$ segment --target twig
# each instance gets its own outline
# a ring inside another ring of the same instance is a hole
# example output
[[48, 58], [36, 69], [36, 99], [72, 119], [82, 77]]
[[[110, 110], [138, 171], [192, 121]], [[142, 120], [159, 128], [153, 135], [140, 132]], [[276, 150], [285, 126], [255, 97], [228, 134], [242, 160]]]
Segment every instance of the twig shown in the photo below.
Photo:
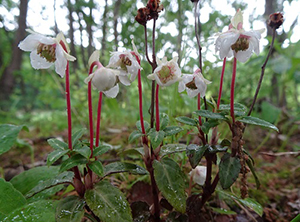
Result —
[[248, 116], [250, 116], [252, 112], [254, 106], [256, 102], [257, 97], [261, 86], [265, 71], [265, 68], [270, 57], [272, 53], [274, 45], [274, 43], [276, 35], [276, 29], [277, 28], [273, 27], [272, 41], [270, 46], [268, 54], [264, 63], [261, 68], [261, 75], [259, 81], [254, 97], [250, 108], [248, 114]]

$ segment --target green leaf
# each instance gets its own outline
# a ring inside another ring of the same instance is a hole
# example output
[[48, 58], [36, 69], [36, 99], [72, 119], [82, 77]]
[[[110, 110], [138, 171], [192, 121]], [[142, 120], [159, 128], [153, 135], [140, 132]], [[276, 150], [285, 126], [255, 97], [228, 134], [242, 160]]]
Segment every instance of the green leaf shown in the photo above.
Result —
[[137, 154], [143, 156], [144, 156], [144, 148], [142, 147], [137, 147], [139, 148], [126, 149], [123, 153], [124, 155], [128, 155], [133, 154], [133, 155]]
[[236, 180], [237, 179], [240, 172], [241, 166], [240, 161], [238, 157], [231, 157], [231, 154], [227, 153], [225, 153], [222, 158], [219, 166], [219, 170], [220, 182], [223, 189], [226, 189], [230, 187]]
[[[237, 116], [241, 116], [245, 115], [247, 111], [247, 107], [242, 104], [238, 103], [234, 103], [234, 114]], [[230, 112], [231, 108], [230, 104], [221, 104], [219, 108], [219, 111], [223, 111]]]
[[25, 171], [20, 174], [16, 176], [10, 181], [14, 187], [18, 190], [24, 195], [25, 195], [42, 181], [50, 179], [54, 177], [59, 174], [59, 167], [55, 166], [49, 166], [51, 167], [44, 166], [40, 166], [42, 167], [36, 167], [29, 170]]
[[194, 119], [184, 116], [180, 116], [182, 117], [178, 117], [175, 119], [179, 122], [183, 123], [187, 125], [196, 126], [198, 125], [198, 122]]
[[72, 168], [73, 167], [83, 164], [89, 163], [88, 162], [88, 160], [83, 156], [79, 154], [77, 154], [69, 158], [61, 164], [59, 172], [62, 172]]
[[141, 131], [136, 130], [134, 131], [130, 134], [128, 139], [129, 143], [131, 143], [137, 139], [138, 139], [144, 135], [140, 132]]
[[86, 191], [85, 195], [85, 199], [87, 204], [92, 211], [99, 217], [101, 221], [109, 222], [126, 221], [133, 221], [131, 214], [131, 210], [127, 201], [123, 193], [117, 188], [113, 186], [109, 183], [105, 181], [101, 181], [96, 184], [94, 188]]
[[210, 207], [212, 210], [213, 211], [216, 213], [226, 215], [236, 215], [237, 213], [233, 211], [221, 208], [218, 208]]
[[7, 216], [8, 215], [17, 208], [21, 207], [26, 204], [26, 200], [22, 194], [22, 193], [15, 189], [11, 183], [5, 181], [4, 179], [0, 178], [0, 213], [5, 215]]
[[238, 201], [244, 205], [245, 206], [246, 206], [254, 211], [260, 216], [264, 215], [263, 214], [263, 208], [259, 203], [254, 200], [250, 198], [248, 198], [242, 199], [238, 198]]
[[73, 133], [72, 136], [72, 146], [75, 147], [80, 138], [81, 138], [86, 131], [86, 129], [84, 128], [82, 129], [80, 129]]
[[148, 171], [146, 170], [142, 167], [138, 165], [130, 163], [122, 162], [115, 162], [108, 164], [105, 166], [104, 167], [104, 177], [109, 175], [112, 174], [117, 173], [128, 172], [133, 174], [142, 175], [148, 174]]
[[228, 148], [227, 146], [224, 147], [220, 145], [216, 145], [212, 146], [208, 146], [208, 152], [210, 153], [225, 152], [229, 149]]
[[[150, 124], [146, 121], [143, 121], [144, 122], [144, 126], [146, 134], [148, 131], [149, 133], [150, 128]], [[139, 132], [142, 133], [141, 122], [141, 121], [137, 121], [136, 124], [136, 126]]]
[[253, 162], [249, 159], [247, 160], [246, 161], [246, 162], [250, 170], [254, 177], [256, 184], [256, 188], [259, 189], [260, 187], [260, 183], [259, 179], [256, 174], [253, 164]]
[[51, 199], [55, 198], [56, 193], [60, 191], [65, 188], [64, 184], [60, 184], [46, 189], [42, 191], [27, 199], [28, 203], [36, 202], [36, 201], [40, 200]]
[[54, 150], [54, 151], [49, 154], [48, 153], [47, 160], [47, 166], [50, 166], [51, 165], [60, 158], [69, 152], [71, 150]]
[[186, 205], [185, 184], [185, 177], [177, 163], [171, 159], [167, 158], [163, 158], [160, 162], [156, 160], [153, 162], [154, 174], [155, 179], [157, 183], [159, 189], [163, 195], [174, 208], [179, 212], [184, 213], [186, 209]]
[[99, 176], [102, 177], [103, 175], [104, 169], [102, 163], [98, 161], [95, 161], [89, 164], [88, 165], [89, 168], [95, 173]]
[[28, 128], [22, 125], [23, 126], [18, 126], [7, 124], [4, 124], [0, 125], [0, 155], [10, 150], [10, 149], [14, 144], [17, 138], [19, 133], [22, 129], [27, 129], [28, 131]]
[[210, 119], [219, 120], [228, 120], [223, 113], [215, 113], [211, 111], [207, 110], [196, 110], [198, 111], [194, 111], [194, 112], [196, 115]]
[[164, 138], [165, 132], [163, 131], [156, 131], [155, 129], [151, 129], [148, 136], [149, 136], [151, 144], [153, 148], [154, 149], [158, 147], [162, 142]]
[[87, 159], [89, 159], [91, 155], [91, 152], [90, 147], [89, 147], [85, 145], [81, 146], [77, 146], [72, 150], [75, 152], [82, 155], [83, 156]]
[[211, 120], [204, 122], [201, 127], [202, 130], [204, 134], [208, 134], [210, 129], [218, 125], [219, 124], [218, 120]]
[[249, 116], [245, 116], [247, 117], [242, 117], [239, 121], [247, 124], [256, 125], [264, 127], [275, 130], [275, 131], [279, 132], [278, 128], [274, 125], [268, 122], [258, 118]]
[[58, 185], [66, 183], [72, 183], [74, 175], [74, 173], [69, 171], [68, 172], [64, 172], [50, 179], [43, 181], [42, 181], [36, 186], [32, 189], [26, 194], [26, 198], [28, 198], [48, 188]]
[[77, 196], [69, 196], [59, 201], [59, 202], [56, 209], [56, 221], [59, 222], [81, 222], [83, 216], [85, 211], [84, 210], [85, 201], [79, 197]]
[[55, 222], [55, 214], [56, 202], [55, 202], [51, 200], [41, 200], [34, 202], [22, 207], [17, 209], [5, 218], [4, 218], [3, 222], [35, 222], [40, 221]]
[[109, 149], [110, 151], [112, 147], [108, 145], [102, 144], [100, 145], [93, 150], [93, 157], [99, 156], [109, 151]]
[[161, 113], [160, 116], [160, 130], [163, 130], [168, 126], [169, 122], [169, 116], [167, 114], [163, 113]]
[[51, 138], [53, 139], [48, 139], [47, 141], [50, 146], [55, 150], [63, 151], [65, 150], [69, 150], [68, 145], [68, 144], [64, 142], [57, 139], [55, 139]]
[[186, 155], [188, 156], [190, 164], [191, 164], [192, 168], [194, 168], [198, 165], [205, 153], [208, 148], [209, 145], [201, 146], [195, 144], [191, 144], [186, 147]]
[[184, 131], [182, 130], [184, 129], [179, 126], [169, 126], [165, 127], [163, 131], [165, 132], [165, 136], [171, 136], [176, 134], [182, 131]]
[[186, 151], [186, 147], [188, 147], [184, 144], [169, 144], [162, 146], [160, 152], [161, 157], [162, 157], [169, 154], [180, 152], [182, 152]]

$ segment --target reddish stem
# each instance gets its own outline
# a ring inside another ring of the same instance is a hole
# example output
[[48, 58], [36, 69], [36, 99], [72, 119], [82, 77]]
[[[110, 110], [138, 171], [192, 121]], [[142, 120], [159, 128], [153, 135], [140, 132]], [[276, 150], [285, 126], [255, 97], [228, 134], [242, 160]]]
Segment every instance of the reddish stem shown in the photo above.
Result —
[[233, 67], [232, 77], [231, 88], [230, 103], [230, 111], [233, 123], [235, 123], [234, 110], [234, 89], [235, 85], [236, 71], [236, 66], [237, 62], [235, 57], [234, 56]]
[[101, 116], [102, 104], [102, 100], [103, 92], [100, 92], [99, 95], [98, 105], [97, 114], [97, 119], [96, 134], [96, 142], [95, 146], [98, 147], [99, 145], [100, 138], [99, 140], [100, 132], [100, 124]]
[[226, 63], [226, 56], [223, 61], [222, 73], [221, 74], [220, 85], [218, 98], [217, 105], [217, 109], [219, 109], [220, 102], [222, 93], [223, 80], [224, 74]]
[[[89, 119], [90, 137], [90, 142], [91, 158], [93, 155], [93, 138], [94, 134], [93, 127], [93, 116], [92, 99], [92, 94], [91, 90], [92, 86], [91, 85], [91, 80], [88, 84], [88, 101], [89, 115]], [[99, 61], [94, 61], [91, 65], [89, 71], [89, 75], [92, 74], [94, 66], [98, 66], [98, 70], [99, 69], [103, 66], [102, 65]], [[100, 122], [99, 109], [98, 111], [98, 116], [99, 120], [97, 118], [97, 127], [98, 127], [98, 121], [99, 121], [99, 125], [100, 127]], [[100, 100], [100, 96], [99, 98], [99, 103], [102, 99], [102, 95]], [[97, 132], [99, 132], [99, 129], [97, 128], [96, 131]], [[101, 111], [100, 109], [100, 113], [101, 115]], [[99, 138], [99, 135], [98, 136]], [[97, 142], [97, 139], [96, 140]]]
[[[198, 93], [197, 104], [198, 110], [201, 110], [201, 98], [200, 93]], [[199, 116], [199, 123], [201, 127], [202, 125], [202, 123], [201, 116]]]
[[69, 74], [69, 61], [67, 62], [66, 71], [66, 90], [65, 88], [66, 96], [67, 110], [68, 128], [68, 146], [71, 151], [72, 149], [72, 126], [71, 113], [71, 109], [70, 92]]
[[155, 102], [156, 106], [156, 131], [159, 131], [160, 126], [159, 111], [159, 86], [157, 83], [156, 88], [156, 98]]

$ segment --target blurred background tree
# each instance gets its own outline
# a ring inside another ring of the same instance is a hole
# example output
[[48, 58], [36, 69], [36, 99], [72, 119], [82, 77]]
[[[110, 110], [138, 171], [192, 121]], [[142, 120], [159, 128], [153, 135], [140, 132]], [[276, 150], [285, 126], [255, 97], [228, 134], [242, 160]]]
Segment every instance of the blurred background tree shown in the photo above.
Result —
[[[61, 30], [67, 38], [71, 50], [71, 54], [77, 57], [76, 62], [71, 64], [71, 92], [74, 121], [75, 126], [87, 125], [87, 112], [86, 85], [82, 82], [87, 75], [87, 61], [92, 52], [96, 49], [100, 49], [101, 53], [100, 60], [103, 65], [107, 65], [111, 51], [118, 50], [132, 49], [131, 40], [133, 38], [141, 55], [144, 56], [145, 41], [143, 28], [134, 19], [137, 9], [145, 5], [147, 1], [135, 0], [104, 0], [100, 1], [88, 0], [56, 0], [44, 2], [33, 0], [0, 0], [0, 65], [0, 123], [25, 123], [40, 129], [42, 134], [54, 130], [66, 130], [64, 93], [63, 89], [64, 83], [52, 70], [35, 70], [31, 68], [28, 52], [24, 53], [16, 47], [26, 35], [25, 27], [54, 36]], [[278, 31], [279, 36], [275, 44], [275, 49], [268, 67], [254, 115], [265, 115], [267, 120], [273, 122], [277, 120], [279, 115], [271, 118], [267, 113], [271, 110], [280, 113], [285, 109], [288, 115], [295, 116], [300, 108], [299, 94], [300, 72], [300, 66], [299, 37], [294, 37], [299, 31], [299, 14], [287, 12], [296, 6], [298, 0], [266, 0], [262, 2], [258, 1], [253, 5], [262, 4], [263, 11], [242, 1], [226, 0], [226, 11], [220, 11], [219, 0], [202, 0], [200, 6], [200, 23], [199, 31], [203, 48], [204, 76], [213, 82], [208, 88], [207, 96], [209, 100], [217, 97], [219, 80], [222, 62], [214, 52], [213, 34], [225, 30], [236, 9], [240, 8], [247, 11], [249, 28], [256, 27], [258, 22], [263, 23], [267, 20], [269, 14], [278, 11], [284, 11], [286, 25]], [[188, 0], [161, 0], [165, 8], [158, 21], [156, 48], [159, 57], [167, 56], [169, 60], [173, 56], [177, 55], [184, 73], [192, 73], [198, 65], [196, 42], [193, 25], [193, 3]], [[121, 91], [116, 100], [105, 98], [103, 112], [105, 124], [121, 127], [125, 124], [133, 125], [138, 119], [137, 85], [135, 81], [132, 87], [121, 87]], [[270, 41], [270, 30], [265, 31], [266, 39], [262, 41], [264, 48], [259, 56], [253, 56], [250, 61], [245, 64], [238, 64], [237, 84], [236, 88], [237, 96], [236, 101], [246, 105], [250, 105], [260, 74], [260, 68], [266, 56], [267, 48]], [[174, 117], [180, 114], [188, 114], [195, 110], [196, 102], [185, 95], [178, 95], [176, 84], [161, 92], [162, 111]], [[146, 77], [151, 72], [151, 68], [144, 58], [142, 62], [143, 69], [142, 76], [144, 90], [144, 109], [147, 118], [150, 94], [150, 83]], [[225, 77], [223, 103], [228, 103], [231, 71], [231, 60], [226, 66]], [[43, 20], [36, 24], [31, 23], [30, 16]], [[42, 25], [46, 20], [50, 26]], [[152, 27], [150, 23], [148, 27], [150, 33]], [[96, 105], [97, 92], [94, 99]], [[148, 43], [152, 40], [149, 36]]]

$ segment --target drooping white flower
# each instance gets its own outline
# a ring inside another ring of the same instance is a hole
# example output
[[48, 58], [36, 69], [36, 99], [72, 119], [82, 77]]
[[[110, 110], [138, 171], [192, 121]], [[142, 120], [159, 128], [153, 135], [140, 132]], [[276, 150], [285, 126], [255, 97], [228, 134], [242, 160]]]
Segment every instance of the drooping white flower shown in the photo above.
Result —
[[103, 92], [107, 97], [114, 98], [116, 97], [119, 91], [118, 79], [119, 71], [113, 69], [102, 67], [101, 67], [91, 74], [85, 79], [85, 83], [87, 83], [91, 81], [93, 87], [96, 88], [99, 92]]
[[173, 60], [167, 61], [167, 59], [165, 56], [161, 61], [158, 57], [157, 59], [157, 63], [158, 65], [153, 74], [148, 75], [148, 77], [147, 78], [151, 80], [156, 80], [157, 84], [164, 87], [164, 86], [168, 86], [176, 82], [181, 80], [181, 71], [177, 63], [178, 59], [178, 57], [177, 56], [172, 59]]
[[215, 48], [216, 52], [219, 52], [220, 58], [223, 59], [227, 56], [229, 58], [233, 56], [241, 62], [246, 62], [251, 56], [254, 51], [258, 55], [260, 51], [259, 48], [259, 42], [261, 35], [264, 31], [264, 29], [258, 30], [245, 31], [243, 28], [243, 16], [240, 8], [236, 13], [234, 17], [233, 17], [229, 26], [229, 30], [223, 33], [217, 34], [218, 38], [216, 40], [215, 44]]
[[211, 82], [205, 79], [202, 74], [200, 69], [198, 69], [193, 73], [195, 74], [185, 74], [182, 76], [182, 80], [179, 82], [178, 89], [179, 94], [185, 90], [186, 90], [189, 97], [194, 97], [200, 93], [200, 96], [203, 98], [205, 95], [207, 87], [207, 84], [210, 84]]
[[206, 178], [206, 166], [197, 166], [196, 168], [191, 170], [189, 174], [192, 178], [194, 182], [202, 186], [203, 185], [204, 185]]
[[129, 51], [121, 52], [111, 52], [111, 57], [109, 63], [107, 67], [114, 68], [118, 69], [120, 72], [119, 79], [122, 84], [126, 85], [130, 85], [135, 79], [138, 73], [139, 69], [141, 69], [141, 68], [137, 59], [135, 55], [137, 55], [140, 59], [140, 55], [139, 55], [135, 46], [133, 40], [132, 41], [134, 51], [133, 52]]
[[[26, 30], [31, 33], [31, 34], [24, 39], [24, 40], [20, 42], [18, 46], [21, 50], [30, 52], [30, 59], [32, 67], [36, 69], [46, 69], [55, 64], [55, 71], [62, 77], [64, 77], [67, 64], [67, 61], [75, 61], [76, 58], [68, 54], [69, 50], [65, 39], [62, 33], [59, 33], [55, 38], [47, 37], [41, 34], [34, 32], [30, 30]], [[61, 44], [61, 40], [64, 45], [65, 45], [67, 52], [63, 49]]]

